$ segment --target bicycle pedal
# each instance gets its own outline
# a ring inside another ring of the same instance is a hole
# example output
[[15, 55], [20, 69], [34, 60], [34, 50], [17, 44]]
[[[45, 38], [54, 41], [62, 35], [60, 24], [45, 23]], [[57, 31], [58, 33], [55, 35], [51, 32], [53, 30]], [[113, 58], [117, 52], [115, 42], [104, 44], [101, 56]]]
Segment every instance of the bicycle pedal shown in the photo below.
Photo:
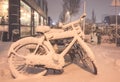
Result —
[[54, 74], [61, 74], [65, 71], [63, 69], [57, 70], [58, 69], [54, 69]]

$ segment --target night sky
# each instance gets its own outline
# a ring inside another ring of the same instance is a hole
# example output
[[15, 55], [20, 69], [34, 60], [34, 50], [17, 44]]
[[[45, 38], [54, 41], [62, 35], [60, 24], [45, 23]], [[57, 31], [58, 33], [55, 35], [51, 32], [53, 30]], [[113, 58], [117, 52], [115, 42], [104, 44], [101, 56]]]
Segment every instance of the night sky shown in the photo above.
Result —
[[[91, 20], [92, 16], [92, 11], [94, 11], [94, 14], [95, 12], [97, 22], [101, 22], [102, 18], [107, 15], [114, 15], [115, 13], [115, 8], [111, 6], [112, 2], [112, 0], [86, 0], [87, 2], [86, 1], [86, 6], [87, 18], [90, 18]], [[53, 21], [57, 22], [61, 11], [62, 11], [62, 4], [63, 4], [62, 0], [47, 0], [48, 2], [48, 16], [50, 16], [51, 17]], [[83, 5], [81, 5], [80, 13], [74, 18], [77, 19], [80, 15], [81, 14], [82, 14], [83, 9], [82, 11]], [[120, 11], [120, 7], [118, 7], [117, 11], [118, 9], [118, 15]], [[83, 2], [83, 0], [82, 0], [82, 4]]]

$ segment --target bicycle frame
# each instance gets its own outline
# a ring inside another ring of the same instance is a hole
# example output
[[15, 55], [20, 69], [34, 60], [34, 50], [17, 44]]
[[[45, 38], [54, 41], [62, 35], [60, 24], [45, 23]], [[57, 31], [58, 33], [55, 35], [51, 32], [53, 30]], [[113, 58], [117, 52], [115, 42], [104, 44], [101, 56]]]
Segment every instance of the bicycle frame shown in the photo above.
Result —
[[[60, 54], [61, 56], [65, 56], [65, 55], [70, 49], [77, 40], [78, 37], [74, 36], [76, 35], [74, 30], [72, 31], [63, 32], [57, 33], [47, 33], [49, 34], [46, 33], [45, 35], [47, 39], [48, 45], [49, 46], [51, 46], [50, 50], [51, 49], [50, 51], [55, 52], [55, 51], [52, 44], [51, 45], [50, 40], [62, 39], [69, 38], [73, 38], [73, 39], [65, 49], [66, 50], [63, 50]], [[68, 36], [68, 34], [69, 34], [69, 35]], [[49, 37], [50, 36], [52, 37]]]
[[[77, 20], [77, 21], [64, 25], [65, 26], [61, 27], [65, 29], [71, 27], [72, 30], [66, 30], [68, 31], [59, 32], [57, 31], [55, 32], [50, 33], [52, 32], [48, 32], [44, 34], [46, 39], [47, 46], [48, 46], [52, 54], [53, 52], [54, 56], [55, 54], [59, 55], [57, 53], [55, 53], [55, 48], [54, 50], [52, 43], [51, 45], [50, 40], [63, 39], [68, 38], [72, 38], [72, 40], [64, 50], [59, 54], [61, 57], [64, 57], [75, 43], [75, 42], [79, 41], [78, 42], [81, 47], [88, 55], [91, 59], [93, 62], [94, 60], [94, 55], [90, 48], [89, 48], [82, 38], [83, 38], [84, 33], [83, 33], [79, 24], [80, 20]], [[58, 32], [58, 33], [56, 33], [56, 32]]]
[[[50, 48], [49, 52], [50, 50], [49, 54], [53, 56], [50, 56], [54, 59], [52, 60], [55, 61], [53, 60], [58, 61], [59, 64], [54, 64], [56, 65], [52, 67], [55, 68], [57, 68], [58, 65], [58, 68], [62, 68], [65, 64], [64, 60], [64, 56], [67, 55], [67, 54], [72, 47], [76, 42], [78, 42], [81, 48], [82, 49], [89, 55], [87, 56], [91, 58], [91, 61], [95, 61], [94, 59], [94, 55], [91, 50], [87, 45], [82, 38], [83, 37], [83, 33], [79, 24], [80, 20], [76, 21], [78, 22], [73, 22], [62, 27], [65, 29], [66, 29], [70, 27], [72, 30], [62, 31], [60, 31], [59, 33], [58, 28], [56, 32], [54, 31], [55, 32], [51, 32], [52, 30], [48, 32], [44, 33], [45, 40], [43, 40], [44, 46], [45, 44], [48, 48], [49, 50]], [[60, 54], [56, 53], [54, 48], [51, 42], [50, 41], [50, 40], [65, 39], [67, 38], [72, 38], [72, 40], [68, 45]], [[52, 66], [52, 63], [51, 64]]]

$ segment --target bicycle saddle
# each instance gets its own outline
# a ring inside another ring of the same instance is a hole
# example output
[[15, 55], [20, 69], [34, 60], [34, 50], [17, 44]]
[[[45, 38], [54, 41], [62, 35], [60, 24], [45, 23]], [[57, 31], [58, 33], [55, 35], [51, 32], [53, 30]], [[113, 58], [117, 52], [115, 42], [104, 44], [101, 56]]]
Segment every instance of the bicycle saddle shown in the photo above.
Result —
[[49, 31], [50, 31], [51, 28], [48, 26], [37, 26], [35, 29], [36, 32], [40, 32], [45, 33]]

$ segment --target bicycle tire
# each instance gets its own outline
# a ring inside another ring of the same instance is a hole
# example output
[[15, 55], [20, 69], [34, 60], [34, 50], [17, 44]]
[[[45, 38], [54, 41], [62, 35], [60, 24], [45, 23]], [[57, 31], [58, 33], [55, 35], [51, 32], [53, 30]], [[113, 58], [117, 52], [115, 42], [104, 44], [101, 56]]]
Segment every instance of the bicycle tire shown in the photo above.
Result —
[[[91, 58], [87, 54], [81, 47], [79, 44], [76, 44], [77, 46], [74, 48], [75, 49], [75, 52], [74, 53], [75, 53], [75, 56], [78, 55], [76, 58], [78, 58], [79, 61], [77, 63], [81, 63], [82, 61], [83, 67], [86, 70], [94, 74], [97, 75], [97, 68], [93, 60], [91, 60]], [[79, 57], [79, 58], [78, 58]]]
[[[38, 55], [45, 55], [48, 50], [47, 50], [46, 46], [42, 45], [40, 45], [38, 39], [33, 37], [26, 37], [28, 38], [24, 38], [12, 44], [10, 48], [9, 52], [8, 56], [9, 54], [8, 61], [11, 73], [14, 78], [29, 77], [31, 76], [32, 77], [39, 75], [40, 75], [41, 72], [41, 75], [45, 75], [47, 72], [46, 68], [45, 68], [42, 66], [37, 66], [27, 65], [25, 62], [27, 61], [23, 58], [21, 57], [26, 56], [33, 52], [34, 52], [35, 49], [38, 45], [39, 43], [39, 48], [38, 46], [39, 52], [36, 52], [40, 54]], [[32, 47], [32, 49], [29, 48]], [[41, 48], [41, 52], [40, 50]]]

